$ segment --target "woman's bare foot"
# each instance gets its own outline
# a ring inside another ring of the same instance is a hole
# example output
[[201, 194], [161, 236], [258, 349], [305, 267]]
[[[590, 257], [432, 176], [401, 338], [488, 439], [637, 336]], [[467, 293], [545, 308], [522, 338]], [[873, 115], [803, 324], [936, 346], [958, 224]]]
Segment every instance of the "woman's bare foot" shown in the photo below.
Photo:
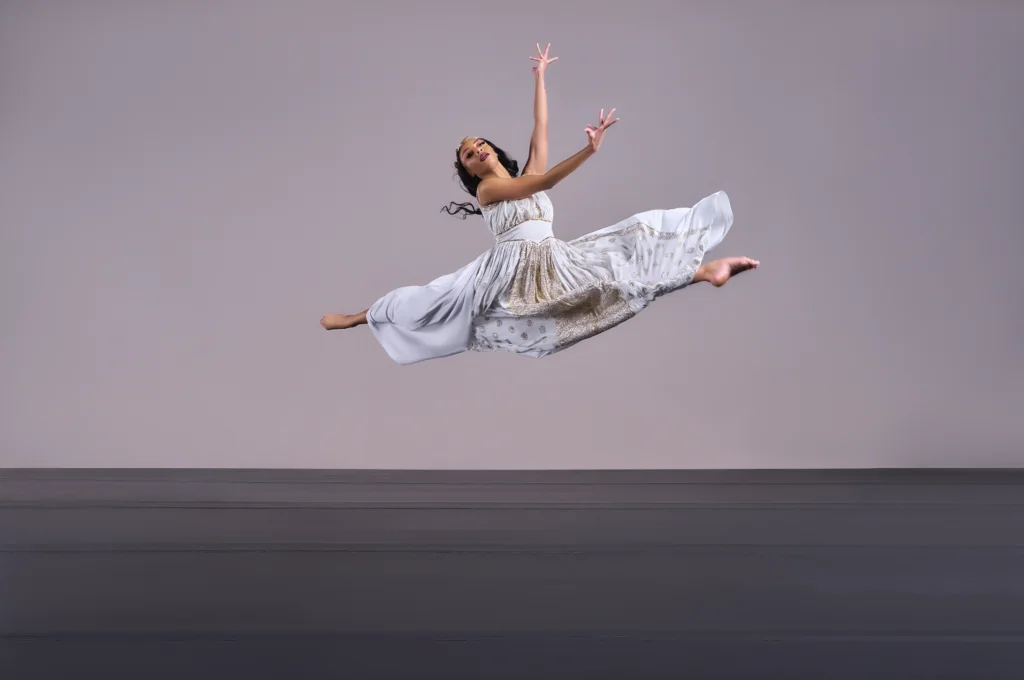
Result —
[[733, 276], [744, 271], [759, 267], [759, 261], [746, 257], [721, 258], [705, 264], [699, 268], [693, 281], [707, 281], [717, 287], [721, 287]]
[[323, 316], [321, 320], [321, 326], [327, 330], [348, 329], [366, 323], [365, 311], [361, 313], [352, 315], [346, 314], [328, 314]]

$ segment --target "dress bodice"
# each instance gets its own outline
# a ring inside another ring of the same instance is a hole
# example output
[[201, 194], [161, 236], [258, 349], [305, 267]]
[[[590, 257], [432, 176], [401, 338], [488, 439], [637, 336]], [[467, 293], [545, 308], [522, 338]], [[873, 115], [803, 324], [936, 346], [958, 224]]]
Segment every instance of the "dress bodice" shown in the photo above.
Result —
[[499, 239], [504, 234], [525, 222], [536, 221], [553, 222], [553, 205], [545, 192], [541, 191], [527, 198], [493, 203], [481, 208], [483, 216], [495, 238]]

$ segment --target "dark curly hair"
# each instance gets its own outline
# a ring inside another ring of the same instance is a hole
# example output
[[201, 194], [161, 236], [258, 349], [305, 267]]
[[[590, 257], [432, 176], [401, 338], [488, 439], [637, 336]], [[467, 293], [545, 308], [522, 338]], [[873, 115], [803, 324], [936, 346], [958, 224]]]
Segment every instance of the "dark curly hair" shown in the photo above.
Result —
[[[457, 171], [457, 175], [465, 191], [474, 197], [478, 196], [477, 191], [482, 179], [470, 175], [462, 163], [457, 150], [456, 155], [455, 167]], [[519, 175], [519, 166], [517, 161], [510, 158], [506, 152], [485, 138], [479, 138], [492, 148], [498, 160], [513, 178]], [[442, 207], [441, 211], [445, 211], [452, 215], [457, 215], [462, 219], [466, 219], [470, 215], [482, 215], [482, 211], [474, 206], [472, 202], [458, 203], [451, 201], [448, 206]]]

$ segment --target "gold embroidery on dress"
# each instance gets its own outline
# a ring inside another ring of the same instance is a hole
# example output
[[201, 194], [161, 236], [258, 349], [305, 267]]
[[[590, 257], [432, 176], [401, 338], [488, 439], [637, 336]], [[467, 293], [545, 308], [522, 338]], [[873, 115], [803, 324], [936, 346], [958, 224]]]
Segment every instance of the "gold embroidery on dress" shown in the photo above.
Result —
[[610, 286], [602, 285], [595, 290], [586, 304], [577, 307], [556, 319], [556, 335], [555, 350], [561, 350], [609, 329], [635, 316], [636, 312], [622, 292]]
[[545, 308], [552, 303], [557, 303], [567, 293], [556, 273], [557, 267], [549, 240], [538, 243], [524, 241], [521, 246], [522, 250], [504, 303], [505, 307], [514, 314], [521, 316], [540, 316], [545, 314]]
[[[630, 299], [615, 287], [582, 270], [580, 287], [568, 290], [558, 276], [553, 247], [549, 241], [539, 243], [523, 242], [520, 258], [502, 306], [518, 317], [549, 317], [555, 320], [555, 349], [562, 349], [617, 325], [635, 315]], [[545, 333], [547, 329], [540, 327], [540, 332]]]

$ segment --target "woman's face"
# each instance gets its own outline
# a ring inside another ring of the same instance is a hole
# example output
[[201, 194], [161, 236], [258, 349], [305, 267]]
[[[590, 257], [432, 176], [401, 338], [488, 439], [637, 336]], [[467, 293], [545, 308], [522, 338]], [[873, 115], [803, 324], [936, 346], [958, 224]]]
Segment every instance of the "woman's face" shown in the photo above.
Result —
[[477, 138], [465, 138], [459, 148], [459, 160], [472, 177], [481, 177], [490, 173], [495, 165], [499, 162], [493, 150], [484, 140]]

